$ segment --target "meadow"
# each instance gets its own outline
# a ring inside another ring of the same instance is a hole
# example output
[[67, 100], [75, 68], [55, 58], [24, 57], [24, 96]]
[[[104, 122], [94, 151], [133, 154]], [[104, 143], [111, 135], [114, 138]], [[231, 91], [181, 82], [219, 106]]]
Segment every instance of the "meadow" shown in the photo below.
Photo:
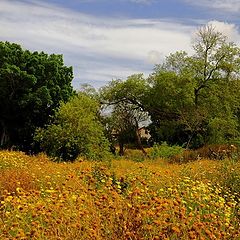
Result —
[[201, 239], [225, 239], [234, 240], [240, 239], [240, 162], [235, 159], [214, 160], [202, 159], [182, 164], [170, 163], [164, 159], [147, 159], [143, 161], [135, 161], [122, 158], [101, 162], [79, 159], [73, 163], [57, 163], [50, 160], [46, 155], [28, 156], [21, 152], [7, 151], [0, 151], [0, 240], [15, 239], [44, 239], [48, 240], [67, 239], [108, 239], [112, 240], [171, 239]]

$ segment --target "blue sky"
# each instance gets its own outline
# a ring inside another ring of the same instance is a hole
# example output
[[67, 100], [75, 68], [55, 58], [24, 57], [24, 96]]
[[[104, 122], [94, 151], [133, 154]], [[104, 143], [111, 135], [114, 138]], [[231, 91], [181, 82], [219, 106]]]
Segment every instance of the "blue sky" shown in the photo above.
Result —
[[97, 88], [116, 78], [124, 78], [135, 73], [142, 73], [146, 76], [151, 72], [155, 64], [163, 62], [165, 56], [178, 50], [184, 50], [191, 53], [191, 43], [197, 29], [204, 24], [213, 24], [217, 30], [221, 31], [233, 41], [239, 45], [240, 41], [240, 0], [121, 0], [4, 0], [0, 0], [0, 41], [7, 41], [19, 43], [26, 49], [63, 54], [65, 63], [74, 67], [74, 76], [73, 85], [75, 89], [79, 89], [81, 84], [88, 83]]

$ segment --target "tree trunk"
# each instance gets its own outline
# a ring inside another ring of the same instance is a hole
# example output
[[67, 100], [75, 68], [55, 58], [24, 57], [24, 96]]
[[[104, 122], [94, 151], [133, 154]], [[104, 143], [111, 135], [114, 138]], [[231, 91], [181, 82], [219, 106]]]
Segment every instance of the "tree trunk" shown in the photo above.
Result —
[[189, 149], [190, 144], [194, 135], [194, 131], [189, 137], [186, 147], [186, 149]]
[[141, 137], [139, 131], [139, 127], [138, 122], [136, 118], [134, 118], [135, 122], [135, 132], [137, 144], [138, 148], [142, 151], [145, 156], [147, 155], [147, 153], [144, 149], [141, 141]]
[[136, 137], [138, 148], [142, 151], [144, 155], [147, 155], [147, 153], [144, 149], [142, 144], [141, 139], [138, 128], [136, 128], [135, 131]]
[[3, 120], [0, 121], [0, 127], [1, 125], [0, 130], [0, 147], [4, 146], [7, 142], [9, 138], [7, 133], [7, 129], [5, 124]]
[[121, 141], [119, 141], [119, 155], [122, 156], [124, 155], [124, 143]]

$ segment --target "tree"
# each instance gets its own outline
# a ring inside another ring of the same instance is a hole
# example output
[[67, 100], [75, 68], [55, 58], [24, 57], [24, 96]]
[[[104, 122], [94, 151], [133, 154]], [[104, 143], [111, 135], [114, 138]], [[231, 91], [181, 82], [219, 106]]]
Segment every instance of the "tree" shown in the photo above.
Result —
[[154, 142], [160, 142], [165, 141], [171, 144], [181, 144], [187, 141], [187, 133], [183, 131], [183, 126], [179, 121], [181, 117], [182, 113], [184, 113], [193, 106], [193, 85], [191, 81], [186, 77], [172, 71], [167, 70], [161, 67], [157, 66], [155, 69], [155, 71], [148, 79], [151, 89], [148, 93], [147, 100], [145, 106], [151, 118], [150, 132]]
[[207, 136], [206, 141], [211, 143], [223, 142], [236, 137], [239, 135], [238, 128], [239, 128], [238, 121], [236, 117], [236, 113], [240, 107], [239, 103], [240, 97], [239, 92], [235, 90], [239, 88], [239, 76], [240, 62], [239, 60], [240, 50], [233, 42], [228, 42], [227, 37], [220, 32], [216, 31], [212, 25], [207, 25], [199, 29], [193, 47], [195, 53], [192, 57], [190, 67], [192, 68], [193, 78], [195, 80], [194, 95], [195, 110], [204, 109], [206, 118], [202, 120], [207, 123]]
[[7, 42], [0, 42], [0, 147], [9, 147], [14, 146], [24, 151], [33, 150], [34, 146], [32, 145], [34, 132], [37, 127], [42, 127], [50, 121], [51, 117], [61, 101], [66, 102], [73, 94], [73, 90], [71, 84], [73, 77], [72, 67], [64, 66], [63, 56], [54, 54], [49, 55], [43, 52], [31, 52], [27, 50], [23, 50], [20, 45]]
[[[228, 42], [226, 37], [221, 33], [215, 30], [210, 24], [199, 29], [193, 43], [194, 54], [191, 56], [184, 52], [177, 52], [169, 56], [163, 64], [156, 66], [155, 71], [149, 78], [151, 88], [147, 102], [148, 106], [145, 106], [151, 116], [153, 128], [155, 131], [155, 136], [159, 140], [167, 140], [171, 143], [186, 144], [188, 146], [196, 147], [206, 143], [214, 142], [218, 139], [221, 141], [226, 141], [239, 135], [239, 118], [237, 117], [240, 108], [239, 81], [239, 76], [240, 62], [239, 60], [240, 50], [234, 43]], [[213, 131], [217, 127], [220, 131]], [[218, 137], [215, 133], [218, 132]]]
[[142, 145], [141, 140], [139, 133], [139, 124], [144, 121], [148, 120], [148, 115], [144, 108], [144, 104], [145, 93], [148, 89], [148, 85], [142, 74], [137, 74], [128, 77], [125, 81], [118, 80], [114, 80], [108, 85], [101, 89], [100, 96], [102, 103], [108, 107], [111, 106], [110, 128], [109, 129], [114, 132], [117, 136], [120, 149], [119, 155], [123, 155], [123, 147], [125, 143], [128, 143], [129, 139], [135, 138], [133, 139], [137, 144], [138, 148], [146, 155], [146, 153]]
[[100, 111], [100, 106], [98, 102], [84, 93], [79, 93], [77, 97], [72, 98], [69, 102], [61, 104], [59, 109], [52, 124], [48, 125], [44, 128], [37, 129], [35, 140], [40, 143], [41, 149], [46, 152], [49, 156], [57, 158], [61, 160], [73, 160], [80, 156], [86, 157], [89, 159], [99, 160], [109, 156], [109, 144], [104, 135], [104, 130], [100, 120], [99, 109]]
[[226, 82], [234, 78], [238, 74], [240, 65], [239, 58], [240, 51], [238, 47], [233, 43], [227, 41], [227, 37], [220, 32], [216, 31], [212, 25], [207, 25], [199, 29], [197, 33], [195, 41], [193, 45], [193, 49], [195, 50], [195, 54], [192, 57], [191, 67], [193, 70], [194, 77], [196, 84], [194, 91], [195, 99], [195, 105], [198, 105], [199, 99], [203, 90], [210, 87], [210, 85], [220, 80], [224, 80]]
[[139, 124], [147, 120], [148, 118], [147, 114], [145, 112], [141, 112], [137, 109], [136, 109], [131, 105], [123, 103], [119, 103], [115, 105], [114, 106], [110, 116], [107, 117], [108, 121], [108, 126], [107, 124], [109, 135], [114, 135], [118, 142], [119, 146], [119, 154], [120, 156], [124, 155], [124, 144], [132, 143], [136, 143], [136, 145], [143, 153], [145, 155], [147, 154], [142, 145], [141, 138], [139, 131]]

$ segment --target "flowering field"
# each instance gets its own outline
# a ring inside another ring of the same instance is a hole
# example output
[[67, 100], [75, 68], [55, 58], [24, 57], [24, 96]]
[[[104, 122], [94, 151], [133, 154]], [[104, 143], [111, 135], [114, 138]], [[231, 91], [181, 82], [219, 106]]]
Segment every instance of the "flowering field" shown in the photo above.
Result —
[[137, 162], [123, 159], [106, 162], [92, 162], [79, 160], [75, 163], [53, 163], [44, 155], [30, 157], [18, 152], [0, 151], [0, 239], [45, 239], [49, 240], [66, 239], [124, 239], [185, 239], [240, 239], [240, 212], [239, 208], [240, 188], [240, 163], [232, 160], [213, 161], [209, 160], [201, 160], [180, 165], [170, 164], [165, 160], [160, 159]]

